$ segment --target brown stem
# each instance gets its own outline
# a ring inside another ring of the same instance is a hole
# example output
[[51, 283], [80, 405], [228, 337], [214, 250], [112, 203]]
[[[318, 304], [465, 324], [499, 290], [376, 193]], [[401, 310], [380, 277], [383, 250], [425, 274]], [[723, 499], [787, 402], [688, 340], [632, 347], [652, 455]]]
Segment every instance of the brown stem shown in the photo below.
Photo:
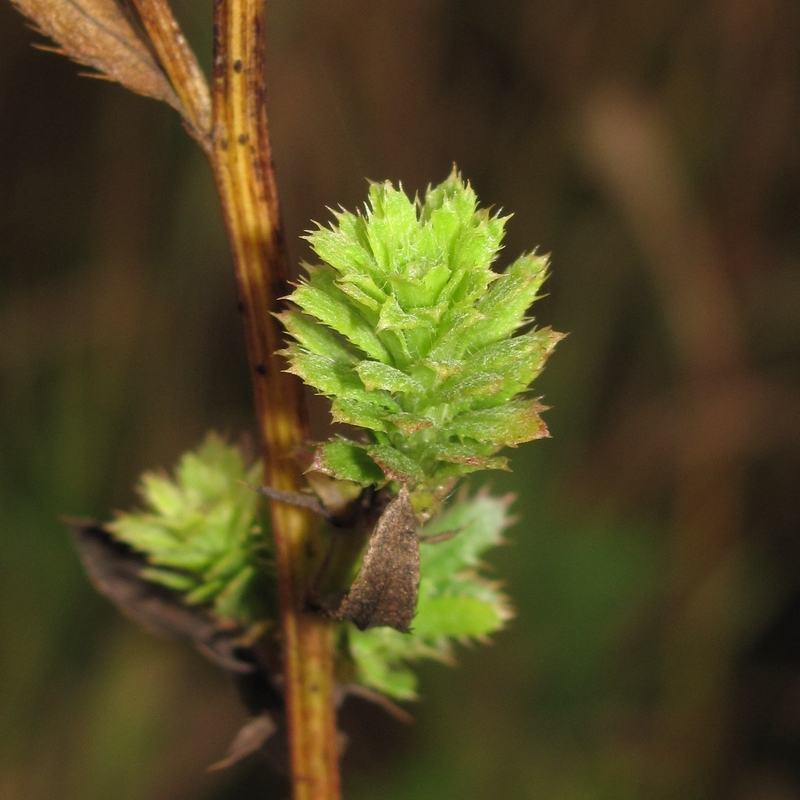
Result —
[[210, 143], [208, 138], [211, 131], [211, 100], [207, 81], [171, 10], [167, 0], [133, 0], [140, 17], [161, 64], [182, 104], [184, 120], [192, 134], [207, 152]]
[[[307, 424], [301, 382], [286, 373], [275, 352], [283, 345], [281, 329], [272, 314], [279, 309], [279, 298], [289, 292], [287, 263], [273, 173], [265, 107], [263, 0], [214, 0], [214, 68], [212, 98], [212, 150], [210, 155], [231, 239], [268, 484], [280, 490], [297, 492], [305, 483], [294, 456], [307, 439]], [[333, 640], [331, 624], [323, 618], [303, 612], [305, 594], [322, 547], [317, 520], [311, 512], [273, 500], [272, 519], [282, 623], [284, 665], [294, 800], [336, 800], [339, 796], [338, 757], [333, 700]]]

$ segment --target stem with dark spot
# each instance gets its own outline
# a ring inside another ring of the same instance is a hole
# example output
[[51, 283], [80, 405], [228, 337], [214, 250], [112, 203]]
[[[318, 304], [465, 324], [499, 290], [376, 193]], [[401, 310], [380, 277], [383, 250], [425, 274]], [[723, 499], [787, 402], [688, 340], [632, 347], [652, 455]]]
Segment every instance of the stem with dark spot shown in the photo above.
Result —
[[[210, 155], [231, 239], [267, 481], [270, 487], [296, 493], [306, 484], [294, 455], [307, 441], [307, 423], [301, 381], [285, 372], [275, 352], [283, 346], [282, 331], [272, 313], [280, 310], [279, 298], [289, 293], [287, 260], [278, 208], [265, 109], [263, 0], [214, 0], [214, 68], [212, 94], [212, 149]], [[339, 796], [338, 757], [333, 699], [333, 634], [330, 621], [304, 612], [305, 595], [322, 549], [318, 520], [307, 510], [272, 501], [272, 519], [282, 627], [282, 639], [294, 800], [336, 800]]]

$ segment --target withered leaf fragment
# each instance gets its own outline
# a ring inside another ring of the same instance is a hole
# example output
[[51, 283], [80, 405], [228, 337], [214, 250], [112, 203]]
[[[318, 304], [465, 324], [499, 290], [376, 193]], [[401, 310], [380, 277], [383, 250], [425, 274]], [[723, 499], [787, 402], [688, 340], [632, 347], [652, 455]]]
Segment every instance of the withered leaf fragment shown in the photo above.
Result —
[[420, 559], [416, 517], [410, 502], [407, 488], [404, 484], [397, 497], [390, 502], [379, 519], [369, 542], [360, 572], [350, 591], [344, 598], [334, 616], [352, 620], [359, 629], [383, 626], [390, 626], [402, 632], [409, 632], [409, 627], [416, 610]]
[[254, 665], [239, 657], [240, 643], [245, 631], [239, 626], [216, 619], [207, 608], [183, 604], [181, 593], [143, 579], [139, 573], [148, 565], [144, 557], [127, 545], [116, 540], [101, 525], [88, 521], [68, 520], [81, 560], [94, 586], [117, 605], [130, 618], [154, 632], [191, 641], [204, 656], [225, 669], [239, 673], [248, 673], [254, 669]]
[[230, 746], [226, 757], [207, 768], [209, 772], [222, 770], [228, 768], [262, 747], [265, 743], [277, 730], [277, 725], [268, 711], [263, 713], [249, 720], [238, 732]]
[[118, 82], [137, 93], [167, 102], [185, 116], [185, 112], [181, 103], [152, 51], [150, 43], [127, 0], [11, 0], [22, 13], [33, 21], [40, 32], [51, 38], [58, 45], [54, 49], [80, 63], [94, 68], [103, 76]]

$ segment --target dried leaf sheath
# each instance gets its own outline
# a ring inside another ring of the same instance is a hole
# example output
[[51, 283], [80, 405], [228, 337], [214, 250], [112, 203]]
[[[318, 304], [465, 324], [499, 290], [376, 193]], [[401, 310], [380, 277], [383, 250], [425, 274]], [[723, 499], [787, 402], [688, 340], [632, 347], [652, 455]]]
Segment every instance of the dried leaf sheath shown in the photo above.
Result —
[[11, 0], [20, 11], [34, 22], [39, 31], [52, 39], [58, 45], [55, 49], [80, 63], [96, 69], [103, 76], [118, 82], [137, 93], [167, 102], [185, 116], [183, 106], [158, 62], [144, 33], [127, 3], [122, 0]]
[[189, 606], [182, 593], [144, 578], [143, 574], [147, 568], [146, 557], [118, 540], [106, 529], [90, 521], [70, 520], [70, 525], [74, 540], [87, 573], [97, 590], [117, 605], [126, 615], [146, 628], [163, 635], [191, 641], [205, 656], [227, 670], [243, 673], [252, 671], [252, 665], [236, 657], [236, 651], [246, 633], [244, 627], [234, 624], [225, 624], [205, 606]]
[[408, 490], [404, 485], [398, 496], [389, 504], [380, 518], [370, 540], [359, 576], [337, 612], [337, 616], [351, 620], [362, 630], [373, 627], [388, 626], [407, 633], [416, 610], [420, 557], [416, 517], [410, 502]]

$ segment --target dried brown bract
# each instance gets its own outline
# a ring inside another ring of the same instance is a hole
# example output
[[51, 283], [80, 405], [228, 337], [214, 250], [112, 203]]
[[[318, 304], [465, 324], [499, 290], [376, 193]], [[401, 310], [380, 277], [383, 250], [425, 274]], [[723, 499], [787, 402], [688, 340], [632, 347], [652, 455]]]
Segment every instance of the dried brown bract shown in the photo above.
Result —
[[178, 592], [143, 579], [139, 573], [148, 564], [141, 555], [125, 544], [115, 540], [107, 530], [93, 522], [68, 520], [83, 564], [94, 586], [117, 605], [126, 615], [145, 627], [159, 634], [191, 641], [203, 655], [225, 669], [239, 673], [251, 672], [254, 668], [252, 664], [237, 657], [245, 631], [238, 626], [216, 619], [207, 608], [200, 606], [187, 606]]
[[226, 769], [235, 764], [247, 756], [261, 749], [270, 737], [277, 731], [278, 727], [272, 717], [267, 711], [248, 721], [238, 732], [230, 746], [227, 755], [221, 760], [213, 764], [207, 770], [211, 772]]
[[128, 2], [124, 0], [11, 0], [21, 12], [36, 24], [37, 29], [56, 43], [56, 51], [96, 70], [103, 76], [118, 82], [137, 93], [167, 102], [184, 115], [183, 107], [169, 80], [160, 66], [147, 36]]
[[416, 609], [420, 562], [417, 518], [410, 503], [408, 489], [404, 484], [397, 497], [390, 502], [381, 516], [370, 539], [360, 572], [350, 591], [344, 598], [334, 616], [352, 620], [361, 630], [372, 627], [388, 626], [407, 633]]

